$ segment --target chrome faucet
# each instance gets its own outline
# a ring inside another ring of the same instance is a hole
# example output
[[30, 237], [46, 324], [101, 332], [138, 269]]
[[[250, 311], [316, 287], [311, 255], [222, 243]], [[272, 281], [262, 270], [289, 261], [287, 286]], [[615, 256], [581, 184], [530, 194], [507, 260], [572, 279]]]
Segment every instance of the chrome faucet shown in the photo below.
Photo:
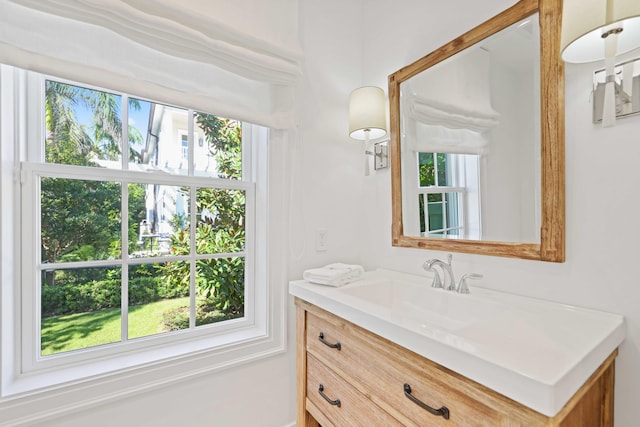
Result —
[[[423, 264], [423, 268], [427, 271], [435, 273], [433, 284], [432, 282], [432, 287], [440, 288], [444, 288], [446, 290], [455, 290], [456, 288], [454, 274], [452, 268], [452, 254], [448, 254], [448, 262], [446, 263], [441, 260], [437, 259], [432, 259], [428, 260]], [[444, 282], [441, 282], [438, 272], [432, 268], [436, 266], [440, 266], [443, 271], [444, 278]]]
[[[447, 263], [438, 259], [431, 259], [424, 262], [423, 267], [426, 271], [434, 272], [434, 278], [432, 283], [432, 287], [437, 288], [442, 288], [446, 290], [469, 294], [469, 289], [467, 285], [467, 279], [478, 279], [484, 277], [480, 274], [474, 273], [468, 273], [462, 276], [462, 277], [456, 287], [455, 279], [452, 267], [452, 259], [453, 255], [449, 253]], [[438, 271], [433, 267], [438, 266], [442, 269], [444, 277], [444, 281], [441, 280]]]

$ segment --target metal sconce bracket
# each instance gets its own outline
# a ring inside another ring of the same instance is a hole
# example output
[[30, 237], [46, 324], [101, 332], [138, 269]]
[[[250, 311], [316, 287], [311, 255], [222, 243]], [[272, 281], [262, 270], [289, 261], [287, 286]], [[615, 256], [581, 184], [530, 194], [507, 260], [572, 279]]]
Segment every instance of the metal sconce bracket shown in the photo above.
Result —
[[[616, 118], [628, 117], [633, 115], [640, 114], [640, 75], [635, 75], [634, 66], [640, 68], [640, 57], [621, 63], [615, 65], [615, 78]], [[602, 123], [604, 107], [604, 97], [606, 81], [606, 70], [602, 69], [594, 72], [593, 103], [593, 124]]]
[[373, 144], [373, 151], [366, 151], [366, 154], [373, 156], [374, 160], [374, 170], [384, 169], [389, 167], [389, 140], [385, 140], [380, 142]]

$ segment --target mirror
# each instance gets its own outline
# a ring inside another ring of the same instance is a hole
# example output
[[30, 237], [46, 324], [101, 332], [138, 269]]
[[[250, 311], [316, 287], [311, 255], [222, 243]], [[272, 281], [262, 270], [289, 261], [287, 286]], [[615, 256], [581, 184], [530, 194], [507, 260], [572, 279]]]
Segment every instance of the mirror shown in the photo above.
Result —
[[390, 119], [393, 213], [393, 245], [398, 246], [512, 257], [558, 262], [564, 262], [564, 71], [560, 56], [561, 1], [556, 0], [521, 0], [510, 8], [435, 51], [389, 76]]

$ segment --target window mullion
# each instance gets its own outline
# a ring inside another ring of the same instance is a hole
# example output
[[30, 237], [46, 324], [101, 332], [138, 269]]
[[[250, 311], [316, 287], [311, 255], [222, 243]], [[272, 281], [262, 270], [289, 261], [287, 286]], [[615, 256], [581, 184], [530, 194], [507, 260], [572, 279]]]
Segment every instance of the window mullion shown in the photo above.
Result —
[[441, 210], [442, 208], [442, 219], [443, 217], [442, 224], [442, 228], [447, 230], [448, 226], [448, 208], [447, 197], [447, 193], [441, 193], [442, 201]]
[[194, 110], [189, 109], [187, 114], [188, 136], [188, 175], [193, 177], [195, 168], [195, 158], [194, 125]]
[[[128, 221], [128, 212], [129, 208], [128, 203], [128, 193], [129, 195], [128, 182], [123, 180], [121, 183], [121, 257], [122, 261], [121, 276], [121, 341], [125, 343], [128, 339], [128, 324], [129, 294], [128, 279], [129, 275], [128, 262], [129, 255], [128, 250], [129, 245], [128, 238], [128, 230], [129, 226]], [[129, 137], [128, 126], [129, 120], [128, 101], [129, 99], [127, 95], [121, 95], [121, 101], [122, 127], [121, 154], [122, 170], [128, 170], [129, 150]]]
[[196, 236], [197, 218], [196, 187], [191, 185], [190, 190], [190, 248], [190, 292], [189, 290], [190, 304], [189, 327], [191, 329], [195, 328], [196, 324], [196, 261], [195, 257], [196, 253]]
[[153, 184], [175, 186], [196, 186], [212, 188], [245, 190], [251, 187], [253, 183], [234, 179], [224, 179], [220, 178], [173, 175], [163, 172], [153, 172], [125, 171], [114, 169], [47, 163], [42, 164], [27, 162], [23, 162], [22, 166], [27, 174], [34, 171], [38, 175], [46, 177], [101, 181], [125, 181], [143, 184]]
[[252, 125], [247, 124], [242, 124], [242, 148], [241, 146], [242, 154], [242, 180], [247, 181], [254, 182], [255, 178], [254, 174], [256, 169], [253, 159], [252, 150], [249, 148], [253, 146], [255, 137]]
[[425, 230], [428, 234], [430, 232], [431, 228], [429, 210], [430, 212], [430, 206], [428, 197], [425, 193], [424, 198], [424, 205], [425, 225]]
[[431, 187], [418, 187], [418, 194], [437, 194], [443, 192], [453, 192], [462, 193], [466, 192], [466, 187], [457, 187], [437, 186]]
[[434, 181], [436, 186], [439, 186], [439, 171], [438, 162], [437, 153], [433, 153], [434, 171]]
[[39, 248], [40, 224], [41, 220], [39, 216], [40, 210], [40, 183], [34, 175], [27, 174], [21, 169], [21, 174], [24, 178], [22, 184], [22, 190], [27, 196], [23, 195], [21, 208], [22, 224], [21, 232], [23, 244], [21, 248], [21, 258], [28, 261], [22, 263], [23, 267], [20, 278], [27, 283], [33, 283], [34, 287], [22, 286], [20, 297], [27, 303], [22, 312], [22, 324], [21, 339], [15, 343], [21, 342], [22, 356], [22, 365], [30, 368], [35, 365], [40, 356], [41, 326], [41, 275], [40, 271], [29, 267], [31, 259], [36, 264], [41, 264], [41, 252]]
[[128, 169], [129, 151], [129, 136], [128, 127], [129, 120], [128, 101], [129, 99], [127, 95], [121, 95], [121, 117], [122, 129], [121, 133], [122, 137], [121, 144], [121, 161], [123, 171]]
[[128, 182], [122, 180], [121, 185], [121, 257], [122, 261], [121, 276], [121, 341], [126, 342], [128, 339], [128, 303], [129, 299], [128, 278], [129, 277], [128, 270], [128, 262], [129, 258], [128, 249], [129, 245], [128, 236], [128, 219], [129, 215], [128, 198], [129, 193], [128, 188]]

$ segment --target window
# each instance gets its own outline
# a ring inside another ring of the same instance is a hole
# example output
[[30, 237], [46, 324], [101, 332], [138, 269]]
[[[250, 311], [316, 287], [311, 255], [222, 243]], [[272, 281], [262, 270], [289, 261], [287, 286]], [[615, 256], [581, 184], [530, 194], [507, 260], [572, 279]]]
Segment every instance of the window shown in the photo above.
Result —
[[[251, 340], [264, 340], [268, 322], [265, 251], [264, 195], [265, 185], [267, 129], [223, 117], [29, 73], [21, 72], [27, 75], [27, 84], [13, 87], [27, 101], [27, 135], [21, 143], [26, 154], [20, 165], [21, 223], [21, 321], [16, 330], [16, 342], [20, 342], [20, 357], [16, 364], [17, 371], [32, 376], [43, 375], [40, 387], [196, 352], [211, 351], [224, 345], [228, 354], [235, 342], [246, 349]], [[51, 375], [57, 369], [65, 369], [65, 378]], [[195, 146], [206, 161], [195, 161]], [[34, 385], [25, 384], [15, 392], [33, 389]], [[200, 148], [197, 134], [207, 142]]]
[[181, 149], [182, 147], [181, 155], [182, 159], [188, 159], [188, 134], [186, 133], [182, 133], [181, 136]]
[[460, 238], [470, 238], [475, 234], [472, 230], [478, 228], [479, 220], [479, 208], [478, 203], [472, 203], [473, 195], [477, 195], [478, 181], [478, 155], [435, 153], [418, 152], [418, 183], [417, 190], [420, 230], [420, 235], [441, 236], [452, 236]]

